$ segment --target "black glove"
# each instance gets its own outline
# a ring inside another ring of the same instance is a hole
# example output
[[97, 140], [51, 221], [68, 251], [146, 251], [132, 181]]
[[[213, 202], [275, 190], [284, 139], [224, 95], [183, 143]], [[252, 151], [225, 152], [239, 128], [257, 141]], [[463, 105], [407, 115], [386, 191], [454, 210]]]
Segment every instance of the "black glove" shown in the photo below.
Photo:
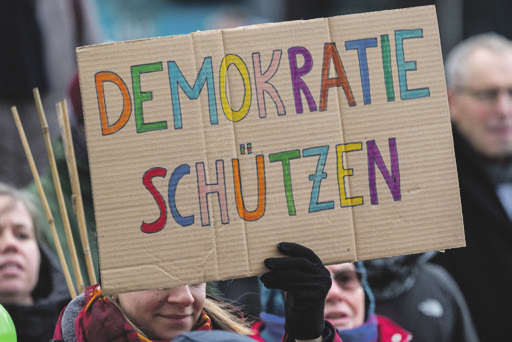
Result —
[[271, 271], [262, 275], [260, 279], [266, 288], [273, 289], [280, 289], [286, 291], [285, 306], [285, 331], [292, 338], [301, 340], [314, 339], [322, 335], [325, 326], [324, 313], [325, 299], [332, 283], [330, 273], [324, 266], [319, 257], [311, 250], [301, 245], [287, 242], [282, 242], [277, 245], [279, 251], [286, 255], [290, 258], [268, 258], [263, 262]]

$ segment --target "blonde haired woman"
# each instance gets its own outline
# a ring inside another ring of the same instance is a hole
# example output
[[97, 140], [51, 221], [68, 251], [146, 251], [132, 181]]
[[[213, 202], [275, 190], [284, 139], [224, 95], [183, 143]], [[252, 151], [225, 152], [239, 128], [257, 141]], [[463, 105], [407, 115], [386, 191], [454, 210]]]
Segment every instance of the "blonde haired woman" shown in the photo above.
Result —
[[191, 331], [200, 331], [221, 330], [234, 332], [245, 335], [251, 334], [249, 327], [243, 320], [242, 315], [229, 305], [205, 294], [207, 286], [203, 283], [164, 289], [158, 289], [135, 292], [124, 293], [109, 297], [103, 296], [100, 285], [89, 286], [84, 293], [72, 300], [62, 313], [56, 327], [54, 336], [52, 341], [59, 342], [84, 341], [107, 342], [171, 341], [180, 334]]

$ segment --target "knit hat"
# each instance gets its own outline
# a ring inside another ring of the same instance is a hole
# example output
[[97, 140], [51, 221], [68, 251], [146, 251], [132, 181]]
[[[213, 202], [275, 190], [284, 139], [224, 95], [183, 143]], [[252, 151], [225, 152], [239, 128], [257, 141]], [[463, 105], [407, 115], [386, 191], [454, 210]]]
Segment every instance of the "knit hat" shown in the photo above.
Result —
[[415, 254], [383, 258], [364, 261], [364, 264], [367, 270], [368, 283], [370, 283], [373, 290], [374, 296], [378, 300], [389, 300], [397, 298], [412, 287], [415, 283], [420, 265], [429, 261], [437, 252], [430, 252]]
[[361, 274], [361, 284], [365, 292], [365, 322], [367, 321], [371, 314], [373, 314], [375, 309], [375, 299], [372, 291], [369, 285], [367, 277], [367, 272], [363, 262], [359, 261], [354, 262], [355, 270]]

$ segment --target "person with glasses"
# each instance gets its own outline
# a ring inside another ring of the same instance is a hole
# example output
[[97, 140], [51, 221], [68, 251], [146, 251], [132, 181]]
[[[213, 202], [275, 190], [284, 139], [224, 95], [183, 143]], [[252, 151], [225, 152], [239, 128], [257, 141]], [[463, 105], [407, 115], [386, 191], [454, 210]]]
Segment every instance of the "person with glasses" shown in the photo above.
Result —
[[[502, 310], [512, 304], [512, 239], [512, 41], [493, 32], [470, 37], [457, 45], [446, 55], [445, 66], [448, 101], [453, 129], [453, 136], [466, 243], [466, 248], [451, 249], [436, 255], [433, 261], [441, 265], [452, 275], [464, 296], [480, 340], [485, 341], [503, 340], [509, 333], [509, 320]], [[484, 272], [478, 276], [478, 271]]]
[[288, 342], [299, 341], [388, 342], [404, 342], [412, 340], [411, 334], [387, 318], [374, 313], [374, 299], [366, 278], [366, 271], [362, 262], [347, 263], [325, 266], [317, 255], [307, 247], [293, 243], [283, 242], [278, 245], [278, 250], [289, 257], [285, 258], [267, 258], [264, 265], [271, 270], [261, 276], [261, 299], [262, 311], [259, 321], [252, 326], [255, 333], [259, 333], [260, 341], [267, 342], [283, 341]]

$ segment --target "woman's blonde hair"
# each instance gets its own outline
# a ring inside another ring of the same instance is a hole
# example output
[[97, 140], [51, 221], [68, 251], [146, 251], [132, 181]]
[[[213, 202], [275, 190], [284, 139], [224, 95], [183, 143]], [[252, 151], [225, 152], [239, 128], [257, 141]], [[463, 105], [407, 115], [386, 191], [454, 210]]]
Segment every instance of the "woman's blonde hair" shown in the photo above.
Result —
[[229, 304], [216, 300], [210, 297], [207, 297], [204, 304], [204, 310], [210, 318], [213, 324], [215, 324], [219, 326], [221, 330], [234, 332], [245, 335], [249, 335], [251, 332], [250, 326], [250, 322], [245, 321], [238, 310]]
[[[207, 296], [204, 303], [203, 309], [210, 318], [213, 326], [218, 326], [220, 330], [233, 332], [245, 335], [250, 335], [251, 333], [250, 322], [245, 321], [241, 313], [234, 307], [229, 304], [217, 300], [210, 296]], [[121, 312], [126, 320], [135, 330], [140, 335], [146, 337], [141, 328], [136, 325], [125, 313], [119, 302], [117, 295], [110, 295], [106, 297], [121, 311]], [[192, 330], [199, 328], [194, 326]]]

